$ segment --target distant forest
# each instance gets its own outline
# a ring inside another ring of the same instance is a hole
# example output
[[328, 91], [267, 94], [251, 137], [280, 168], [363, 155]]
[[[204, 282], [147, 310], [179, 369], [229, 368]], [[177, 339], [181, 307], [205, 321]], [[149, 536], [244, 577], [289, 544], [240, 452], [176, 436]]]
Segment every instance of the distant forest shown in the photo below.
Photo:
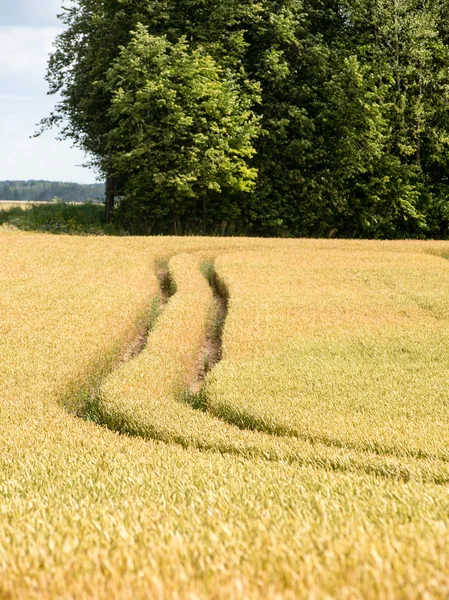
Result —
[[83, 202], [96, 199], [103, 199], [105, 191], [103, 183], [95, 184], [88, 184], [84, 185], [75, 183], [55, 182], [39, 180], [40, 181], [32, 180], [28, 181], [0, 181], [0, 200], [48, 201], [55, 197], [57, 197], [67, 202]]

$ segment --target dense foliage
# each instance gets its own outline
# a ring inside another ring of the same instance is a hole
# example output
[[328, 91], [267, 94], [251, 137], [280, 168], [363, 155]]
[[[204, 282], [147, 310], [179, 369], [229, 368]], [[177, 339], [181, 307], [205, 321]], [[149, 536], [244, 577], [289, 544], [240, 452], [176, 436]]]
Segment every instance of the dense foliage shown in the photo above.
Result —
[[365, 237], [449, 237], [448, 180], [449, 142], [449, 12], [446, 0], [224, 0], [219, 3], [196, 0], [78, 0], [62, 17], [68, 28], [56, 39], [56, 49], [49, 63], [48, 78], [52, 92], [62, 92], [62, 101], [46, 123], [61, 125], [63, 133], [92, 154], [94, 164], [115, 183], [115, 195], [121, 199], [116, 216], [141, 231], [183, 231], [191, 227], [206, 231], [243, 231], [266, 235], [331, 235]]
[[0, 181], [0, 199], [4, 200], [25, 201], [49, 201], [55, 197], [57, 197], [67, 202], [84, 202], [89, 200], [100, 199], [104, 197], [104, 184], [88, 184], [86, 185], [74, 183], [57, 182], [29, 180], [31, 181]]
[[[202, 212], [203, 227], [207, 227], [208, 220], [216, 220], [238, 210], [232, 200], [236, 193], [252, 190], [257, 172], [246, 164], [254, 153], [251, 142], [258, 130], [258, 120], [250, 109], [250, 99], [241, 94], [231, 80], [227, 80], [213, 59], [199, 50], [190, 51], [185, 37], [173, 45], [164, 37], [150, 36], [145, 28], [139, 26], [127, 48], [123, 48], [109, 72], [109, 86], [113, 98], [110, 112], [114, 124], [108, 136], [113, 171], [126, 174], [122, 190], [125, 200], [121, 207], [124, 221], [129, 221], [132, 229], [139, 229], [140, 223], [149, 224], [161, 219], [172, 219], [175, 232], [182, 226], [182, 221]], [[147, 195], [153, 202], [142, 201]]]

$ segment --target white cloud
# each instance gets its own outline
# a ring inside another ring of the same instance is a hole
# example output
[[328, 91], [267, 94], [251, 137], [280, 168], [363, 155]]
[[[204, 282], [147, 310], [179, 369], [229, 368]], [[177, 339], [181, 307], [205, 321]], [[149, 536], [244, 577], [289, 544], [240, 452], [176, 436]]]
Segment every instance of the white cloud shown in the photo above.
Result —
[[82, 183], [92, 183], [95, 179], [95, 174], [88, 169], [81, 166], [86, 160], [84, 153], [77, 149], [71, 148], [69, 142], [56, 140], [54, 133], [48, 132], [39, 138], [29, 138], [34, 133], [36, 124], [42, 116], [49, 113], [53, 104], [53, 99], [44, 97], [39, 99], [29, 96], [12, 96], [2, 95], [0, 99], [0, 129], [1, 133], [0, 144], [0, 180], [31, 179], [45, 179], [63, 181], [74, 181]]
[[[14, 25], [23, 24], [39, 26], [46, 25], [51, 25], [57, 23], [56, 15], [62, 12], [61, 8], [62, 0], [0, 0], [0, 23], [4, 25]], [[70, 0], [64, 3], [70, 5]]]
[[11, 74], [16, 74], [37, 73], [44, 76], [47, 64], [48, 56], [52, 50], [52, 44], [55, 38], [62, 30], [61, 28], [51, 27], [33, 27], [15, 26], [13, 27], [0, 27], [0, 48], [2, 49], [0, 55], [0, 76]]
[[84, 153], [70, 147], [70, 143], [56, 141], [54, 133], [48, 132], [39, 139], [30, 139], [34, 132], [39, 121], [50, 113], [55, 103], [55, 98], [46, 96], [47, 88], [45, 77], [48, 55], [52, 49], [52, 42], [61, 29], [57, 27], [45, 27], [13, 26], [0, 28], [0, 179], [45, 179], [87, 182], [93, 182], [96, 176], [87, 169], [79, 167], [85, 160]]

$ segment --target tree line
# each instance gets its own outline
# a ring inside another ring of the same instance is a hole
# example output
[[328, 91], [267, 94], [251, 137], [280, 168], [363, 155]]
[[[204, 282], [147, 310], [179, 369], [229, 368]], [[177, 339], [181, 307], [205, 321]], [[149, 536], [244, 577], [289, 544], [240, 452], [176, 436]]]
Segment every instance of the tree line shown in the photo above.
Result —
[[30, 180], [28, 181], [0, 181], [0, 199], [6, 200], [25, 201], [49, 201], [56, 197], [67, 202], [85, 202], [89, 200], [99, 199], [104, 197], [104, 184], [83, 184], [59, 182], [55, 182], [40, 180]]
[[60, 15], [67, 29], [57, 37], [47, 73], [51, 93], [61, 93], [62, 99], [42, 126], [59, 126], [62, 134], [90, 153], [93, 165], [107, 178], [108, 211], [130, 231], [141, 233], [223, 232], [264, 235], [368, 237], [372, 238], [449, 237], [449, 2], [443, 0], [220, 0], [77, 0]]

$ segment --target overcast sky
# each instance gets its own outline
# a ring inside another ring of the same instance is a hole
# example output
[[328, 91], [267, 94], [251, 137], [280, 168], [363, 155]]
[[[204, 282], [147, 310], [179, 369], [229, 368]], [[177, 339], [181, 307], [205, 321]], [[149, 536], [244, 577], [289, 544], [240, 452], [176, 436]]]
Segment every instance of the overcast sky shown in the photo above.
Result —
[[61, 10], [62, 0], [0, 0], [0, 180], [19, 180], [41, 179], [90, 183], [95, 181], [95, 174], [87, 169], [80, 166], [85, 160], [84, 154], [79, 150], [71, 148], [70, 143], [56, 140], [57, 131], [45, 133], [42, 138], [30, 139], [33, 134], [40, 119], [48, 115], [54, 106], [55, 98], [47, 95], [47, 84], [44, 78], [48, 56], [52, 48], [52, 42], [62, 27], [56, 16]]

